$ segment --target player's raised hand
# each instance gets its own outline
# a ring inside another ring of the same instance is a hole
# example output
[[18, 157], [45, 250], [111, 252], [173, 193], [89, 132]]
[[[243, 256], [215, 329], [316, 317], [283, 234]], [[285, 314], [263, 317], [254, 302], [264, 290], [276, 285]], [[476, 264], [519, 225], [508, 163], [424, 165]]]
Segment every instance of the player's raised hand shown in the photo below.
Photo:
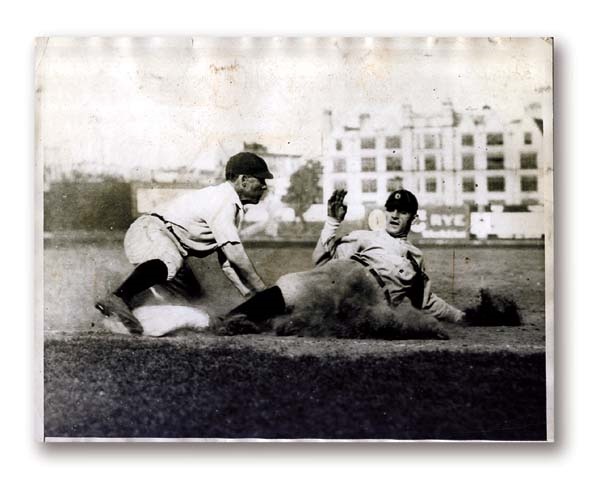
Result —
[[335, 190], [331, 196], [328, 201], [328, 216], [334, 218], [340, 222], [344, 220], [347, 210], [347, 206], [343, 202], [348, 191], [341, 189], [339, 190]]

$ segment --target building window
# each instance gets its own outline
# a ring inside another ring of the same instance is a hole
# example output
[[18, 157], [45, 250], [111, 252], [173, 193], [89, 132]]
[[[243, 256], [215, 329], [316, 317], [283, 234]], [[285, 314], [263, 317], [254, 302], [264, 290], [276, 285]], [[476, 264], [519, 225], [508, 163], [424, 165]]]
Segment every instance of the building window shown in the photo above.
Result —
[[361, 149], [375, 149], [375, 138], [373, 137], [363, 137], [365, 138], [361, 138]]
[[470, 147], [474, 145], [474, 136], [471, 134], [463, 134], [462, 137], [462, 141], [461, 139], [462, 146], [465, 146]]
[[504, 192], [505, 190], [505, 178], [500, 176], [496, 176], [498, 177], [488, 177], [487, 180], [487, 188], [488, 192]]
[[502, 154], [488, 154], [487, 159], [487, 169], [490, 170], [499, 170], [504, 169], [504, 155]]
[[395, 177], [387, 180], [387, 184], [386, 185], [388, 194], [389, 193], [403, 188], [403, 179], [400, 177]]
[[400, 148], [401, 146], [401, 140], [400, 136], [387, 136], [385, 140], [385, 146], [387, 149]]
[[521, 191], [524, 192], [537, 192], [538, 190], [538, 180], [537, 176], [525, 176], [521, 177]]
[[376, 193], [377, 191], [377, 180], [375, 179], [366, 179], [362, 180], [362, 192], [365, 193]]
[[462, 155], [462, 170], [468, 171], [469, 170], [474, 170], [474, 156], [471, 154], [466, 154]]
[[532, 133], [530, 132], [524, 132], [524, 144], [527, 145], [531, 145], [532, 143]]
[[503, 134], [501, 133], [488, 133], [486, 137], [486, 141], [487, 145], [494, 146], [503, 145]]
[[393, 156], [389, 156], [387, 157], [386, 158], [386, 170], [389, 171], [401, 171], [402, 169], [401, 161], [401, 157]]
[[537, 152], [522, 152], [520, 155], [520, 165], [521, 169], [537, 169]]
[[462, 191], [465, 193], [471, 193], [475, 192], [475, 181], [473, 177], [464, 177], [463, 180], [462, 187]]
[[334, 159], [334, 172], [339, 173], [346, 172], [346, 160], [344, 159]]
[[436, 169], [436, 160], [435, 156], [431, 155], [427, 155], [425, 158], [425, 170], [428, 171], [435, 171]]
[[437, 147], [437, 140], [436, 142], [438, 136], [434, 134], [424, 134], [424, 148], [429, 149], [433, 149]]
[[336, 180], [334, 183], [334, 190], [347, 190], [347, 182], [344, 180]]
[[366, 172], [372, 172], [376, 171], [376, 159], [372, 157], [366, 157], [361, 159], [361, 171]]
[[437, 190], [437, 179], [435, 178], [427, 178], [425, 187], [426, 192], [431, 193], [435, 193]]
[[337, 151], [341, 151], [343, 148], [343, 144], [341, 139], [337, 139], [336, 142], [336, 149]]

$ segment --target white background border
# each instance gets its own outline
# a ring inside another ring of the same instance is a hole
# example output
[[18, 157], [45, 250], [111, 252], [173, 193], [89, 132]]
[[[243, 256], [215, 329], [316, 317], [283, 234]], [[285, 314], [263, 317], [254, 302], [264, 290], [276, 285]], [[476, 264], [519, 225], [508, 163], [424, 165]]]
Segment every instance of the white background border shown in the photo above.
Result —
[[[191, 469], [198, 475], [259, 475], [263, 478], [305, 478], [309, 475], [361, 478], [383, 475], [447, 478], [505, 478], [509, 475], [562, 478], [584, 468], [595, 472], [600, 400], [598, 393], [598, 313], [589, 305], [596, 296], [598, 257], [596, 229], [587, 230], [597, 222], [598, 213], [592, 210], [598, 189], [598, 150], [591, 145], [598, 137], [599, 90], [597, 40], [597, 14], [587, 3], [550, 5], [545, 1], [470, 2], [465, 1], [389, 2], [374, 0], [358, 3], [346, 1], [240, 2], [132, 2], [105, 0], [91, 3], [56, 0], [49, 2], [22, 1], [6, 4], [2, 17], [2, 116], [2, 185], [2, 282], [3, 302], [1, 356], [1, 448], [6, 475], [33, 474], [46, 478], [117, 478], [134, 475], [146, 479], [178, 476]], [[33, 398], [34, 345], [33, 340], [33, 57], [34, 37], [57, 35], [184, 35], [188, 34], [230, 36], [244, 35], [495, 36], [555, 36], [555, 215], [556, 237], [555, 259], [556, 293], [556, 443], [552, 445], [522, 444], [369, 444], [299, 445], [295, 444], [43, 445], [34, 443]]]

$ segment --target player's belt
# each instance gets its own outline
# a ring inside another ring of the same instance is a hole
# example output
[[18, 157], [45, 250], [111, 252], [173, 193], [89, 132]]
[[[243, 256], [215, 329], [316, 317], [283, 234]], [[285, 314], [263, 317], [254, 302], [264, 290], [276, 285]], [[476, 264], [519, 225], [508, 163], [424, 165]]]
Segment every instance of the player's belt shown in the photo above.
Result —
[[381, 277], [374, 268], [370, 267], [370, 266], [365, 260], [355, 254], [350, 257], [350, 259], [355, 261], [364, 266], [367, 270], [375, 279], [378, 285], [383, 289], [385, 298], [388, 304], [392, 306], [391, 296], [389, 292], [385, 286], [385, 283]]
[[172, 226], [172, 225], [176, 225], [182, 228], [184, 228], [178, 225], [171, 222], [170, 222], [160, 215], [156, 213], [150, 213], [149, 215], [157, 218], [162, 221], [167, 229], [174, 237], [179, 243], [182, 248], [187, 251], [189, 250], [189, 246], [188, 248], [181, 240], [175, 232]]

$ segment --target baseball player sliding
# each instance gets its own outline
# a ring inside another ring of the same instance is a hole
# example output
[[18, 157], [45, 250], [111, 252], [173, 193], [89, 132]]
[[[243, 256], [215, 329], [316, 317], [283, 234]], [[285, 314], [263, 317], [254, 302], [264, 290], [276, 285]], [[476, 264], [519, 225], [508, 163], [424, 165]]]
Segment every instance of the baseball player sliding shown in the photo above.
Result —
[[[201, 290], [185, 259], [190, 256], [204, 257], [216, 252], [224, 274], [245, 297], [264, 289], [265, 285], [247, 255], [239, 238], [238, 229], [242, 223], [245, 204], [257, 204], [267, 189], [265, 179], [273, 178], [264, 159], [252, 153], [242, 152], [230, 157], [226, 166], [226, 181], [220, 185], [207, 187], [182, 196], [156, 209], [153, 213], [142, 215], [129, 227], [124, 240], [125, 254], [135, 268], [126, 280], [115, 290], [95, 305], [106, 316], [117, 317], [131, 334], [144, 334], [144, 327], [132, 312], [132, 303], [135, 296], [156, 285], [161, 285], [180, 296], [190, 299]], [[173, 317], [164, 319], [167, 325], [160, 325], [161, 334], [179, 328], [192, 326], [186, 318]]]
[[[431, 291], [431, 281], [426, 272], [422, 251], [413, 245], [407, 238], [411, 225], [417, 214], [418, 204], [416, 197], [409, 191], [401, 189], [390, 194], [385, 205], [386, 226], [384, 230], [372, 231], [358, 230], [338, 239], [336, 234], [346, 214], [347, 208], [343, 202], [347, 191], [336, 190], [328, 201], [328, 216], [313, 254], [313, 258], [316, 268], [310, 271], [286, 274], [279, 278], [276, 285], [260, 292], [228, 313], [224, 318], [214, 320], [212, 327], [219, 334], [248, 333], [256, 326], [256, 331], [271, 329], [269, 320], [273, 317], [300, 309], [315, 308], [315, 302], [321, 303], [316, 310], [334, 313], [342, 301], [349, 296], [369, 298], [372, 303], [374, 293], [376, 302], [388, 304], [393, 310], [406, 299], [416, 308], [431, 315], [436, 319], [451, 322], [461, 322], [465, 314], [447, 303]], [[234, 325], [243, 326], [242, 331]]]

